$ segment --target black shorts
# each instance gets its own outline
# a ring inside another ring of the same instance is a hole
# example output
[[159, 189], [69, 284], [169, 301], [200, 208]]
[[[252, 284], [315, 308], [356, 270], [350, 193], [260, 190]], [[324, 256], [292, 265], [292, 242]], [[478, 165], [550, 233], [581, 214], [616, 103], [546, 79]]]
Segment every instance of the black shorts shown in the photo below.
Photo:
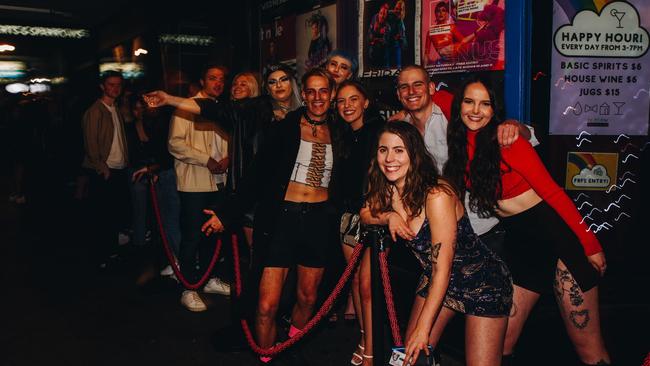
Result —
[[319, 268], [325, 267], [328, 262], [331, 252], [335, 247], [331, 245], [330, 221], [332, 216], [329, 211], [327, 202], [313, 203], [300, 203], [285, 201], [281, 206], [272, 238], [266, 251], [266, 258], [263, 259], [264, 267], [273, 267], [288, 268], [298, 264], [306, 267]]
[[598, 273], [589, 262], [577, 237], [569, 227], [547, 202], [542, 201], [534, 207], [513, 216], [502, 218], [501, 222], [505, 229], [504, 258], [511, 272], [514, 284], [537, 293], [550, 293], [554, 282], [557, 260], [561, 259], [582, 290], [584, 292], [598, 285], [599, 279]]

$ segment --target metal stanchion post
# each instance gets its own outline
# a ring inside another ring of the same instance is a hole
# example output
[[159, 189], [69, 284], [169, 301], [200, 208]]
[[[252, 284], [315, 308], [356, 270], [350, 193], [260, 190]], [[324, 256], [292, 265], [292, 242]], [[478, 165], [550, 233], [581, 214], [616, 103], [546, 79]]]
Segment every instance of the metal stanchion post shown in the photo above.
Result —
[[373, 356], [376, 365], [382, 365], [384, 361], [386, 353], [384, 347], [384, 327], [386, 315], [384, 306], [385, 302], [383, 287], [380, 270], [379, 261], [379, 253], [385, 250], [382, 241], [379, 240], [379, 234], [380, 226], [373, 225], [367, 227], [369, 237], [371, 245], [371, 276], [372, 320]]
[[[211, 335], [212, 344], [215, 350], [219, 352], [241, 352], [248, 349], [248, 345], [245, 337], [240, 325], [241, 313], [241, 304], [236, 293], [234, 280], [230, 287], [230, 324], [224, 327], [218, 329]], [[231, 237], [231, 242], [237, 239]], [[240, 259], [233, 258], [233, 262]], [[235, 267], [235, 263], [233, 263], [233, 268]]]

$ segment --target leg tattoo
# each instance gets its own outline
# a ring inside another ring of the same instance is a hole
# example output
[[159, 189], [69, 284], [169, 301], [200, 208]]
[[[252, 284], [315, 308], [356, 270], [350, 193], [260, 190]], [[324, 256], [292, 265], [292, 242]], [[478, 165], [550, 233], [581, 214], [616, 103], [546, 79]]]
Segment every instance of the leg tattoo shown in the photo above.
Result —
[[571, 311], [570, 314], [570, 319], [573, 325], [578, 329], [583, 329], [587, 326], [590, 319], [589, 312], [587, 309], [583, 309], [585, 310], [577, 311]]
[[571, 305], [576, 306], [580, 306], [584, 301], [580, 288], [577, 283], [568, 270], [557, 268], [556, 271], [556, 275], [554, 283], [555, 294], [559, 302], [563, 296], [565, 292], [568, 292]]

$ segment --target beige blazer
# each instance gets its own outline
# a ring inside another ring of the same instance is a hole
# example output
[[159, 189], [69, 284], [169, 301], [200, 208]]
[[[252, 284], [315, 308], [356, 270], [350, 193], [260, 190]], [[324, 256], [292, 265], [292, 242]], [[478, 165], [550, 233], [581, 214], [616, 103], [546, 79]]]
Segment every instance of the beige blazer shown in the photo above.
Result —
[[[215, 128], [215, 124], [195, 115], [177, 110], [172, 117], [168, 141], [168, 148], [170, 153], [175, 159], [174, 165], [177, 178], [177, 190], [184, 192], [209, 192], [218, 191], [220, 187], [225, 186], [227, 174], [212, 174], [207, 167], [207, 163], [213, 151], [213, 143], [216, 150], [217, 161], [228, 156], [228, 136]], [[207, 98], [200, 91], [194, 98]]]

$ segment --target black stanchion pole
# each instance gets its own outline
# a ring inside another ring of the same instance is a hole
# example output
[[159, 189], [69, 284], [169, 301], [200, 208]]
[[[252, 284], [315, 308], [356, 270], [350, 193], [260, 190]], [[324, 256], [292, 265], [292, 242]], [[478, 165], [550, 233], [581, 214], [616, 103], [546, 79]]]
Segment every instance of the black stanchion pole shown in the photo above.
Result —
[[[230, 287], [230, 324], [222, 328], [217, 329], [212, 335], [211, 339], [214, 349], [219, 352], [241, 352], [248, 349], [248, 345], [243, 331], [240, 326], [241, 312], [241, 301], [237, 297], [234, 280]], [[233, 270], [236, 264], [233, 261]], [[239, 265], [242, 269], [247, 267]], [[243, 277], [241, 282], [244, 282]]]
[[371, 252], [371, 273], [372, 323], [373, 355], [374, 363], [378, 365], [383, 365], [386, 353], [384, 347], [384, 327], [386, 314], [384, 310], [385, 299], [381, 277], [379, 262], [379, 253], [384, 251], [383, 243], [379, 239], [380, 226], [368, 226], [370, 238], [370, 243], [372, 243]]

